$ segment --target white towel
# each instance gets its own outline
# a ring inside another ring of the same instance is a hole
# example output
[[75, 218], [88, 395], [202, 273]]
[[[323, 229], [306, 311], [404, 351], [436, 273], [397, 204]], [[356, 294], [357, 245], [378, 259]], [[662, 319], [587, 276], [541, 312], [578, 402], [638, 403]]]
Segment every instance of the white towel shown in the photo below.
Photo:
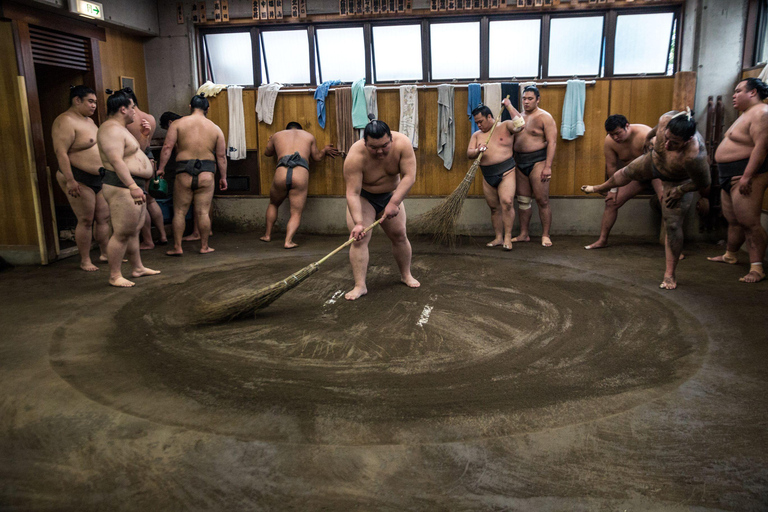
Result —
[[763, 68], [759, 76], [758, 77], [761, 81], [765, 82], [768, 81], [768, 64], [763, 67]]
[[227, 90], [228, 94], [229, 120], [228, 146], [227, 155], [232, 160], [246, 159], [246, 143], [245, 132], [244, 111], [242, 97], [243, 91], [243, 87], [239, 86], [229, 86]]
[[418, 100], [417, 87], [414, 85], [404, 85], [400, 87], [400, 118], [399, 131], [405, 135], [411, 140], [413, 148], [418, 148]]
[[484, 105], [488, 106], [495, 117], [500, 114], [501, 108], [501, 83], [489, 83], [483, 84], [484, 100], [483, 98]]
[[269, 84], [260, 86], [258, 89], [258, 95], [255, 109], [260, 121], [264, 122], [267, 124], [272, 124], [274, 111], [274, 107], [279, 90], [282, 86], [282, 84], [276, 83], [271, 83]]
[[377, 90], [375, 86], [369, 85], [364, 87], [364, 92], [366, 101], [367, 109], [368, 114], [374, 114], [374, 119], [378, 119]]
[[206, 98], [210, 97], [214, 97], [222, 90], [227, 88], [227, 85], [215, 84], [211, 81], [207, 81], [202, 85], [200, 86], [196, 92], [196, 95], [203, 94]]
[[438, 86], [437, 149], [437, 154], [444, 162], [445, 169], [451, 169], [454, 157], [455, 138], [454, 107], [454, 87], [451, 85], [443, 84]]

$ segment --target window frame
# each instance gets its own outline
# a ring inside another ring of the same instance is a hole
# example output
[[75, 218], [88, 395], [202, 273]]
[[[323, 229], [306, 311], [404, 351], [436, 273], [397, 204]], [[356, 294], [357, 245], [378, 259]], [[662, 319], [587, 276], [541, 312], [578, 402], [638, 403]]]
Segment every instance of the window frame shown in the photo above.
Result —
[[[680, 53], [680, 45], [682, 34], [682, 20], [680, 8], [674, 9], [659, 7], [651, 7], [647, 8], [637, 8], [623, 9], [619, 12], [614, 11], [614, 19], [611, 24], [613, 31], [610, 52], [608, 51], [608, 43], [606, 40], [605, 75], [614, 78], [649, 77], [660, 77], [669, 76], [666, 71], [659, 73], [650, 73], [618, 74], [614, 73], [615, 59], [615, 45], [616, 29], [619, 15], [657, 14], [666, 13], [673, 13], [673, 21], [670, 29], [669, 42], [667, 53], [667, 63], [669, 60], [669, 54], [672, 47], [672, 34], [675, 34], [674, 46], [675, 51], [672, 75], [679, 70]], [[610, 68], [611, 75], [607, 74]]]
[[[608, 78], [658, 77], [669, 76], [665, 73], [643, 73], [615, 75], [614, 70], [616, 26], [619, 15], [673, 13], [673, 26], [677, 30], [674, 40], [675, 52], [672, 73], [679, 72], [681, 59], [681, 46], [684, 30], [684, 4], [662, 6], [614, 7], [602, 9], [583, 9], [571, 11], [546, 11], [518, 13], [512, 12], [495, 13], [467, 11], [461, 13], [431, 14], [363, 19], [291, 22], [265, 25], [256, 23], [222, 27], [206, 25], [196, 27], [197, 34], [196, 43], [198, 76], [202, 83], [210, 77], [207, 51], [205, 47], [204, 35], [217, 33], [250, 32], [251, 38], [255, 88], [267, 82], [268, 70], [261, 67], [262, 33], [273, 31], [306, 30], [309, 46], [310, 82], [302, 84], [286, 84], [286, 87], [316, 87], [320, 77], [316, 30], [322, 28], [345, 28], [362, 27], [365, 47], [365, 73], [366, 83], [384, 86], [403, 83], [445, 83], [462, 84], [481, 81], [534, 80], [542, 81], [569, 78], [573, 76], [552, 75], [549, 71], [550, 28], [552, 19], [603, 16], [602, 48], [601, 46], [599, 74], [577, 77], [583, 79]], [[489, 77], [490, 61], [489, 33], [491, 21], [525, 20], [540, 19], [539, 62], [538, 75], [531, 77]], [[432, 74], [431, 24], [480, 22], [480, 76], [475, 80], [462, 78], [434, 80]], [[373, 47], [373, 26], [421, 25], [421, 46], [422, 80], [375, 81], [375, 53]], [[265, 58], [265, 68], [269, 65]]]

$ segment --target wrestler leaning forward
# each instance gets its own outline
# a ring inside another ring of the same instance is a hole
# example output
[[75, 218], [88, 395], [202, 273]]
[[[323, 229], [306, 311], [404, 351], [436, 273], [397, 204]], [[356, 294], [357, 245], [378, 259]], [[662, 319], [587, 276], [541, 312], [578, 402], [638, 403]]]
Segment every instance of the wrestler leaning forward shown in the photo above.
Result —
[[134, 121], [135, 113], [133, 102], [129, 94], [123, 91], [116, 91], [107, 99], [107, 111], [108, 119], [100, 126], [97, 136], [98, 146], [103, 166], [104, 180], [104, 196], [110, 208], [113, 230], [107, 249], [110, 269], [109, 283], [113, 286], [122, 287], [133, 287], [135, 283], [123, 277], [121, 271], [122, 257], [127, 254], [128, 261], [132, 268], [131, 276], [135, 278], [143, 276], [159, 274], [161, 272], [144, 267], [141, 260], [139, 245], [139, 233], [144, 223], [146, 212], [146, 203], [144, 189], [145, 181], [152, 177], [152, 166], [148, 158], [141, 150], [137, 139], [125, 127]]
[[517, 195], [521, 233], [510, 241], [515, 242], [530, 242], [529, 226], [532, 215], [532, 197], [536, 200], [542, 225], [542, 246], [548, 247], [552, 245], [550, 230], [552, 218], [549, 200], [549, 190], [553, 163], [556, 147], [557, 127], [553, 117], [546, 111], [539, 108], [540, 92], [535, 86], [526, 86], [522, 95], [523, 111], [522, 115], [525, 122], [525, 129], [514, 138], [514, 156], [517, 166], [516, 176], [517, 184]]
[[406, 213], [403, 201], [416, 179], [416, 158], [410, 139], [401, 133], [393, 132], [383, 121], [373, 120], [365, 127], [363, 138], [352, 145], [344, 162], [343, 171], [346, 184], [347, 220], [351, 238], [355, 239], [349, 253], [355, 284], [353, 289], [345, 294], [346, 300], [355, 300], [367, 293], [366, 279], [369, 257], [368, 244], [371, 236], [363, 230], [381, 216], [385, 218], [380, 225], [392, 244], [392, 251], [399, 269], [401, 281], [413, 289], [421, 285], [411, 274], [411, 246], [406, 234]]
[[737, 264], [737, 252], [746, 239], [750, 260], [750, 271], [739, 280], [750, 284], [761, 281], [766, 277], [763, 265], [768, 237], [760, 222], [763, 197], [768, 184], [768, 106], [763, 101], [768, 95], [768, 86], [757, 78], [752, 78], [738, 82], [733, 97], [733, 105], [742, 114], [727, 131], [723, 140], [718, 147], [715, 156], [718, 165], [723, 213], [728, 222], [727, 252], [721, 256], [707, 258], [711, 261]]
[[219, 188], [223, 191], [227, 189], [227, 172], [226, 143], [222, 130], [206, 117], [209, 107], [209, 101], [202, 95], [194, 95], [190, 102], [190, 115], [175, 120], [168, 129], [162, 150], [157, 174], [162, 177], [175, 145], [176, 149], [176, 174], [173, 199], [174, 209], [173, 225], [174, 247], [165, 253], [170, 256], [179, 256], [183, 255], [182, 242], [186, 215], [194, 198], [194, 206], [199, 222], [201, 246], [200, 253], [205, 254], [215, 251], [208, 244], [208, 239], [211, 232], [210, 209], [215, 187], [215, 174], [217, 167], [220, 173]]
[[514, 222], [514, 200], [516, 184], [514, 152], [513, 148], [515, 135], [520, 132], [525, 124], [521, 115], [512, 105], [509, 99], [505, 98], [501, 104], [510, 113], [511, 120], [500, 122], [494, 131], [490, 146], [486, 146], [487, 134], [494, 126], [494, 119], [491, 109], [483, 104], [472, 111], [474, 119], [480, 129], [473, 134], [468, 145], [467, 155], [468, 159], [475, 159], [483, 152], [480, 168], [483, 174], [483, 190], [486, 201], [491, 211], [491, 219], [495, 234], [495, 239], [486, 244], [489, 248], [501, 245], [504, 250], [512, 250], [511, 234]]
[[286, 235], [283, 248], [290, 249], [299, 246], [292, 240], [300, 224], [302, 213], [306, 203], [309, 177], [309, 158], [316, 162], [321, 161], [326, 155], [334, 158], [341, 153], [331, 145], [326, 145], [321, 151], [318, 147], [316, 139], [312, 134], [302, 129], [298, 122], [289, 122], [285, 129], [276, 133], [269, 138], [264, 155], [268, 157], [276, 156], [278, 161], [270, 191], [270, 201], [266, 214], [266, 234], [259, 239], [265, 242], [270, 242], [273, 227], [278, 215], [278, 208], [288, 197], [290, 209], [290, 217], [286, 227]]
[[[615, 172], [636, 158], [640, 157], [648, 148], [646, 138], [647, 134], [651, 131], [651, 127], [643, 124], [630, 124], [626, 117], [620, 114], [615, 114], [608, 117], [605, 122], [605, 129], [607, 133], [604, 142], [604, 150], [606, 165], [606, 178], [612, 177]], [[601, 223], [600, 235], [597, 241], [584, 247], [589, 250], [606, 247], [609, 234], [617, 219], [619, 209], [630, 199], [643, 192], [646, 188], [646, 184], [638, 181], [633, 181], [624, 187], [612, 189], [606, 194], [605, 207]], [[660, 179], [653, 179], [651, 182], [660, 204], [662, 200], [663, 185]]]
[[97, 144], [97, 127], [91, 118], [97, 108], [97, 97], [93, 90], [83, 85], [70, 88], [70, 108], [56, 118], [52, 127], [53, 146], [59, 167], [56, 178], [63, 191], [67, 194], [67, 198], [77, 218], [75, 237], [80, 256], [80, 267], [86, 271], [95, 271], [99, 268], [90, 260], [91, 240], [96, 239], [101, 253], [99, 261], [107, 262], [107, 246], [109, 239], [109, 208], [102, 192], [102, 181], [99, 171], [102, 165]]
[[662, 180], [664, 196], [661, 206], [666, 228], [665, 251], [665, 273], [660, 288], [671, 290], [677, 287], [676, 270], [683, 249], [683, 218], [692, 201], [692, 192], [705, 189], [710, 183], [709, 164], [703, 138], [696, 130], [696, 124], [691, 111], [681, 112], [672, 111], [661, 116], [658, 125], [645, 136], [648, 143], [656, 137], [651, 151], [639, 157], [617, 172], [603, 184], [594, 186], [581, 186], [584, 192], [606, 194], [611, 188], [627, 186], [633, 181], [650, 182], [654, 178]]

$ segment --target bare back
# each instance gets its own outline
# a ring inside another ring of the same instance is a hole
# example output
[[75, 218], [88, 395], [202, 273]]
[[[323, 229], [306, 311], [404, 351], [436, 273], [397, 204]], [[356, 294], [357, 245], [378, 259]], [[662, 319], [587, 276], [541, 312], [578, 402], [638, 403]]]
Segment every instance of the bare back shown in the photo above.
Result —
[[768, 116], [768, 105], [761, 103], [750, 108], [741, 115], [732, 125], [728, 130], [717, 149], [715, 156], [716, 161], [720, 163], [732, 162], [750, 158], [756, 143], [752, 135], [755, 127], [765, 123]]
[[305, 160], [309, 161], [311, 156], [316, 152], [316, 141], [314, 136], [306, 131], [298, 129], [286, 129], [278, 132], [271, 136], [271, 140], [267, 145], [271, 144], [274, 149], [274, 153], [278, 158], [298, 152]]
[[203, 116], [193, 114], [182, 118], [175, 120], [171, 128], [175, 128], [177, 136], [176, 141], [177, 153], [176, 157], [178, 161], [191, 160], [197, 159], [204, 160], [216, 160], [216, 150], [219, 139], [223, 140], [223, 133], [217, 125]]
[[60, 168], [64, 165], [61, 159], [66, 153], [70, 165], [92, 174], [98, 174], [98, 170], [102, 164], [97, 144], [97, 127], [91, 118], [82, 116], [68, 109], [56, 118], [52, 127], [52, 137]]
[[516, 135], [514, 142], [514, 150], [518, 152], [526, 153], [540, 150], [547, 147], [548, 143], [545, 132], [547, 123], [555, 124], [554, 119], [548, 112], [537, 107], [536, 110], [529, 114], [525, 112], [522, 113], [525, 123], [525, 129]]

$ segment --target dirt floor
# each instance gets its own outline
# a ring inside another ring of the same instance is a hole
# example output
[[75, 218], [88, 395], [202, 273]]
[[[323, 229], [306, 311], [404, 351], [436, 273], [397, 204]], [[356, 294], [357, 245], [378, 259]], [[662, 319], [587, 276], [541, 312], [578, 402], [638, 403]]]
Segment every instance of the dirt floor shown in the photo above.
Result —
[[737, 281], [748, 270], [746, 253], [737, 267], [705, 261], [723, 250], [713, 245], [687, 245], [675, 292], [658, 289], [663, 273], [663, 246], [615, 236], [609, 249], [584, 251], [592, 237], [557, 237], [549, 250], [537, 243], [517, 244], [511, 253], [482, 246], [486, 239], [466, 240], [453, 252], [414, 239], [414, 275], [423, 285], [414, 291], [401, 284], [385, 237], [378, 231], [372, 244], [367, 296], [349, 303], [341, 295], [353, 285], [346, 252], [333, 257], [306, 281], [251, 318], [219, 325], [192, 326], [196, 309], [271, 284], [317, 260], [343, 242], [343, 237], [300, 236], [301, 247], [287, 252], [278, 241], [266, 245], [253, 234], [217, 234], [210, 240], [217, 253], [201, 256], [194, 242], [186, 243], [184, 258], [166, 258], [163, 247], [141, 253], [147, 266], [163, 271], [160, 276], [139, 278], [133, 290], [109, 288], [105, 264], [98, 273], [81, 272], [75, 257], [46, 267], [17, 268], [0, 273], [0, 326], [0, 510], [504, 510], [543, 511], [768, 510], [768, 282], [748, 286]]

